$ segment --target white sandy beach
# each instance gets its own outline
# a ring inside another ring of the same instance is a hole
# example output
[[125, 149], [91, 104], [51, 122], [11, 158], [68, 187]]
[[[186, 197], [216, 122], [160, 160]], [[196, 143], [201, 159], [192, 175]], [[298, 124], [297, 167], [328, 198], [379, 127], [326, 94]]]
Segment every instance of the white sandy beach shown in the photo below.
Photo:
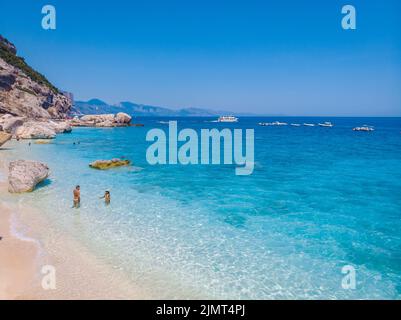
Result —
[[[88, 251], [89, 250], [67, 235], [55, 230], [52, 226], [40, 213], [30, 208], [20, 207], [17, 196], [15, 201], [0, 204], [0, 250], [0, 299], [115, 299], [137, 299], [148, 298], [130, 284], [120, 270], [115, 270], [101, 261]], [[54, 266], [56, 271], [56, 290], [44, 290], [41, 285], [43, 277], [42, 268], [47, 265]], [[7, 183], [3, 180], [0, 184], [0, 193], [7, 192]], [[3, 160], [0, 169], [4, 170], [5, 165]], [[5, 177], [5, 171], [1, 175]]]

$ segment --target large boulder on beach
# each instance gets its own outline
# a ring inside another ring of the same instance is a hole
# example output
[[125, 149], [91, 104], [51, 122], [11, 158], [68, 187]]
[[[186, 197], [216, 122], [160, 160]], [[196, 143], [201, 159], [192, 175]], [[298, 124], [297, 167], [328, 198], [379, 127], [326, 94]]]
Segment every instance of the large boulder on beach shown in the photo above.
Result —
[[125, 113], [121, 112], [115, 115], [115, 122], [119, 123], [120, 124], [129, 124], [131, 121], [132, 117]]
[[46, 164], [35, 161], [18, 160], [10, 163], [9, 168], [8, 182], [9, 184], [8, 189], [10, 193], [17, 193], [32, 192], [38, 184], [48, 178], [50, 172], [48, 167]]
[[0, 132], [0, 147], [4, 144], [11, 139], [12, 136], [10, 136], [12, 135], [4, 132]]
[[117, 167], [126, 166], [130, 165], [132, 163], [128, 160], [124, 159], [113, 159], [111, 160], [97, 160], [93, 162], [89, 165], [92, 168], [101, 170], [105, 170]]
[[27, 122], [22, 125], [23, 126], [18, 127], [15, 133], [16, 137], [22, 139], [53, 139], [56, 137], [56, 133], [55, 129], [51, 128], [46, 122]]
[[0, 129], [8, 133], [14, 134], [19, 137], [24, 139], [49, 138], [53, 137], [54, 133], [58, 134], [61, 133], [70, 133], [72, 129], [68, 121], [44, 120], [37, 120], [29, 119], [22, 117], [17, 117], [7, 114], [0, 118]]

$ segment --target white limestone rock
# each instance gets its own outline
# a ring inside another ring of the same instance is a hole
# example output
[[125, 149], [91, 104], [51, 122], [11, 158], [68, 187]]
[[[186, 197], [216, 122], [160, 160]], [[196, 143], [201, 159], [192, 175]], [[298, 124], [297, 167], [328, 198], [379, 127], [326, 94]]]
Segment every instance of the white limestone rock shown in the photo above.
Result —
[[9, 164], [8, 189], [10, 193], [17, 193], [32, 192], [38, 184], [48, 178], [50, 173], [48, 166], [46, 164], [35, 161], [18, 160], [12, 162]]

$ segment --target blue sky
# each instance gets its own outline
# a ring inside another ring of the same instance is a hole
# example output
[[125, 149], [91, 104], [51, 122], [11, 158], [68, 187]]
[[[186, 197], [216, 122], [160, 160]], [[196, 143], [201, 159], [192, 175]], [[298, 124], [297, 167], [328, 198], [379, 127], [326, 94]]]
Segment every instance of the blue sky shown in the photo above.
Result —
[[[401, 115], [401, 1], [394, 0], [346, 1], [329, 0], [281, 1], [173, 1], [111, 1], [61, 1], [1, 1], [0, 8], [0, 33], [16, 44], [20, 54], [33, 66], [43, 73], [59, 88], [73, 92], [77, 99], [85, 100], [96, 97], [108, 102], [129, 101], [175, 108], [198, 107], [269, 114], [304, 115], [377, 115], [382, 116]], [[46, 4], [53, 4], [57, 10], [57, 29], [52, 32], [41, 29], [41, 7]], [[354, 5], [357, 12], [357, 30], [347, 32], [341, 28], [341, 7], [346, 4]]]

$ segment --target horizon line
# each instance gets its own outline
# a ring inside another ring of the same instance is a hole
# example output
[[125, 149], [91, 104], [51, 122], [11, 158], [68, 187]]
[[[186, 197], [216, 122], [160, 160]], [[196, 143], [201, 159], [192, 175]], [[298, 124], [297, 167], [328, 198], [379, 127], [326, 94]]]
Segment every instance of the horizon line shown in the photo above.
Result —
[[[212, 107], [178, 107], [162, 106], [154, 105], [143, 103], [134, 102], [127, 100], [122, 100], [118, 102], [114, 102], [111, 104], [103, 99], [97, 98], [91, 98], [87, 100], [78, 99], [74, 99], [73, 102], [88, 102], [92, 100], [98, 100], [105, 103], [109, 106], [115, 106], [120, 103], [130, 103], [142, 106], [146, 106], [160, 108], [169, 109], [173, 111], [179, 111], [187, 109], [198, 109], [207, 111], [222, 112], [226, 112], [235, 115], [243, 117], [293, 117], [322, 117], [345, 118], [357, 118], [355, 117], [364, 118], [401, 118], [401, 114], [397, 115], [303, 115], [273, 114], [266, 114], [254, 112], [248, 113], [245, 111], [238, 111], [236, 112], [228, 110], [219, 110]], [[200, 115], [196, 117], [213, 117], [216, 115], [208, 115], [202, 116]], [[191, 117], [189, 116], [167, 116], [167, 115], [163, 117]]]

